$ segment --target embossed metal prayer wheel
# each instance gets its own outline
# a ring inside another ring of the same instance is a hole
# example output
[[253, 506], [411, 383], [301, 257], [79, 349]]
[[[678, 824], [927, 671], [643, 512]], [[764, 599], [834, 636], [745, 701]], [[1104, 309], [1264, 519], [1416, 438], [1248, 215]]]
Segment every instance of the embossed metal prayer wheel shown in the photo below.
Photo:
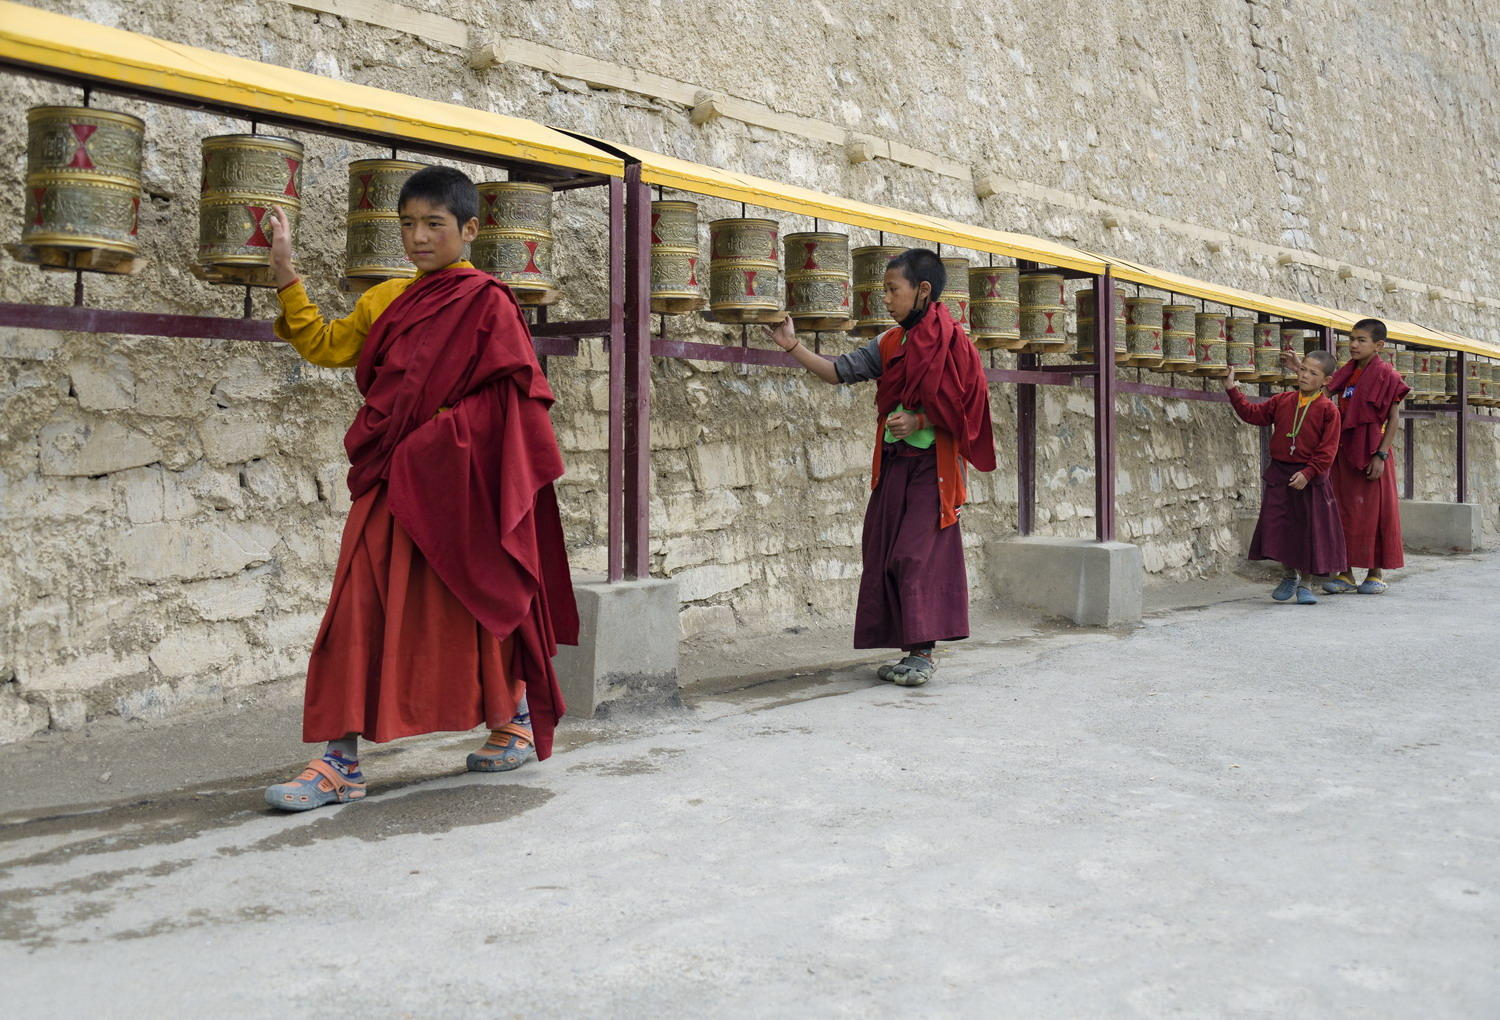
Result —
[[1349, 361], [1351, 357], [1351, 342], [1349, 337], [1344, 334], [1339, 334], [1336, 340], [1336, 359], [1338, 366], [1341, 366]]
[[1450, 353], [1444, 355], [1444, 388], [1445, 402], [1451, 403], [1456, 401], [1458, 390], [1458, 361], [1457, 356]]
[[1163, 300], [1159, 298], [1134, 296], [1125, 298], [1126, 331], [1127, 335], [1127, 364], [1148, 368], [1160, 368], [1163, 355]]
[[1064, 351], [1069, 347], [1066, 324], [1065, 279], [1061, 274], [1047, 273], [1027, 273], [1020, 277], [1019, 291], [1020, 311], [1020, 351], [1031, 353], [1047, 353]]
[[358, 288], [359, 284], [413, 276], [416, 269], [406, 257], [401, 239], [398, 206], [400, 192], [408, 177], [426, 165], [418, 162], [390, 159], [353, 160], [348, 166], [349, 178], [345, 277]]
[[144, 123], [128, 114], [90, 108], [45, 106], [28, 110], [28, 139], [22, 243], [6, 247], [17, 260], [50, 268], [73, 268], [126, 274], [140, 267], [137, 255]]
[[1226, 314], [1213, 312], [1200, 312], [1195, 315], [1195, 347], [1197, 359], [1196, 371], [1199, 375], [1223, 378], [1227, 373], [1227, 347]]
[[554, 239], [552, 228], [552, 187], [530, 181], [483, 182], [477, 185], [480, 198], [479, 233], [470, 246], [470, 260], [476, 268], [488, 273], [507, 285], [520, 305], [543, 306], [555, 303], [562, 296], [552, 270]]
[[852, 253], [854, 318], [856, 323], [850, 332], [857, 336], [874, 336], [898, 325], [886, 310], [883, 298], [884, 273], [890, 260], [906, 250], [896, 246], [877, 245], [856, 247]]
[[941, 259], [946, 272], [946, 279], [941, 296], [942, 303], [947, 306], [950, 314], [958, 325], [967, 332], [970, 327], [969, 259], [960, 257], [944, 257]]
[[[1294, 353], [1299, 359], [1304, 356], [1307, 350], [1308, 337], [1306, 331], [1300, 328], [1287, 327], [1280, 330], [1281, 351]], [[1288, 386], [1296, 386], [1297, 378], [1296, 372], [1283, 364], [1280, 368], [1279, 383]]]
[[1394, 353], [1395, 368], [1409, 387], [1416, 388], [1417, 382], [1415, 371], [1415, 353], [1407, 348], [1398, 348]]
[[1196, 306], [1189, 304], [1169, 304], [1163, 306], [1163, 356], [1162, 367], [1165, 371], [1196, 375], [1197, 362], [1196, 349]]
[[849, 239], [846, 234], [829, 232], [801, 232], [784, 235], [787, 308], [797, 329], [805, 331], [846, 330], [854, 324]]
[[1482, 396], [1482, 405], [1491, 407], [1500, 406], [1500, 365], [1492, 361], [1485, 361], [1481, 370]]
[[663, 314], [681, 314], [701, 309], [707, 302], [703, 294], [700, 279], [701, 255], [698, 230], [698, 206], [695, 202], [680, 200], [658, 200], [652, 202], [651, 239], [651, 311]]
[[1277, 382], [1281, 377], [1280, 359], [1281, 355], [1280, 324], [1273, 322], [1257, 322], [1254, 327], [1255, 345], [1254, 357], [1255, 373], [1252, 379], [1257, 382], [1264, 383]]
[[1255, 343], [1254, 328], [1257, 320], [1246, 316], [1228, 316], [1225, 325], [1227, 338], [1226, 357], [1228, 367], [1234, 369], [1237, 379], [1245, 380], [1250, 378], [1254, 372], [1254, 355]]
[[197, 275], [214, 283], [274, 286], [275, 280], [270, 266], [271, 210], [283, 208], [295, 230], [301, 206], [303, 146], [293, 139], [262, 135], [236, 134], [207, 137], [202, 142], [202, 193], [200, 199], [198, 263]]
[[1432, 397], [1431, 356], [1428, 351], [1414, 351], [1414, 367], [1411, 383], [1413, 391], [1408, 399], [1413, 402], [1425, 403], [1430, 401]]
[[1466, 402], [1472, 406], [1483, 406], [1484, 399], [1487, 395], [1488, 381], [1488, 373], [1484, 371], [1483, 364], [1477, 357], [1470, 356], [1466, 364]]
[[[1094, 290], [1090, 288], [1075, 292], [1075, 313], [1078, 360], [1091, 362], [1095, 360], [1094, 342], [1095, 338], [1095, 307]], [[1115, 287], [1114, 294], [1114, 335], [1113, 339], [1114, 359], [1117, 363], [1124, 363], [1128, 357], [1127, 336], [1127, 327], [1124, 290]]]
[[1019, 274], [1015, 266], [992, 266], [969, 269], [970, 302], [970, 336], [979, 349], [1012, 349], [1020, 345], [1019, 312]]
[[782, 281], [779, 258], [779, 226], [776, 221], [756, 218], [725, 218], [710, 222], [711, 253], [710, 270], [710, 310], [717, 321], [729, 323], [775, 323], [785, 318]]

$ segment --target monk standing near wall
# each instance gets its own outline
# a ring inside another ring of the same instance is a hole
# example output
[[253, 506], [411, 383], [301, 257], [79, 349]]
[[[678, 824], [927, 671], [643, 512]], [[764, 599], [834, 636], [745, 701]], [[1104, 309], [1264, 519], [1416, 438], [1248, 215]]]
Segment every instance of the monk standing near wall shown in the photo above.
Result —
[[865, 346], [830, 362], [800, 344], [789, 317], [772, 332], [774, 341], [824, 382], [849, 384], [878, 379], [872, 489], [862, 538], [863, 570], [856, 613], [854, 648], [899, 648], [907, 653], [901, 661], [880, 667], [879, 677], [904, 686], [921, 686], [934, 674], [934, 643], [968, 637], [968, 586], [959, 521], [959, 510], [966, 501], [966, 464], [988, 472], [996, 466], [987, 384], [978, 351], [939, 300], [947, 278], [940, 258], [928, 249], [910, 249], [891, 260], [884, 275], [883, 298], [890, 315], [900, 323]]

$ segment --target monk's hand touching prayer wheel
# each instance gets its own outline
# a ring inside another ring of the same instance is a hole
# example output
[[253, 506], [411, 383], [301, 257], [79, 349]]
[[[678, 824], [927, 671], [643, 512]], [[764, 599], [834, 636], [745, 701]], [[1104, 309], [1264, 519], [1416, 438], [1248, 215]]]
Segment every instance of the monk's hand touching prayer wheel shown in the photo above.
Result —
[[794, 323], [790, 315], [771, 328], [770, 333], [774, 342], [785, 351], [791, 351], [798, 345], [799, 341], [796, 335]]
[[1287, 349], [1283, 349], [1281, 353], [1281, 365], [1288, 371], [1295, 374], [1300, 371], [1302, 358], [1295, 351]]
[[293, 267], [292, 241], [292, 229], [290, 219], [281, 207], [273, 205], [267, 218], [270, 228], [270, 263], [276, 279], [276, 285], [278, 289], [284, 288], [298, 278]]

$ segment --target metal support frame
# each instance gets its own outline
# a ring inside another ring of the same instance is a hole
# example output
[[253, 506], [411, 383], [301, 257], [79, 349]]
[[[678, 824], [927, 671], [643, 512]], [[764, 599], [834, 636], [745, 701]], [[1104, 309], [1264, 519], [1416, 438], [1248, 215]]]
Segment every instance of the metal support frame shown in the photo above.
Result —
[[642, 180], [641, 164], [634, 162], [627, 164], [624, 185], [625, 193], [623, 365], [624, 374], [623, 481], [624, 522], [622, 555], [625, 579], [648, 578], [650, 567], [649, 525], [650, 461], [650, 396], [652, 341], [650, 325], [650, 288], [651, 190]]
[[1456, 502], [1461, 504], [1468, 502], [1468, 484], [1467, 473], [1468, 459], [1467, 422], [1470, 418], [1467, 402], [1467, 363], [1468, 355], [1460, 350], [1457, 354], [1457, 381], [1455, 422], [1456, 434]]
[[[1016, 453], [1017, 457], [1017, 530], [1019, 535], [1028, 536], [1033, 533], [1036, 487], [1036, 383], [1029, 381], [1018, 382], [1016, 391], [1017, 425]], [[1039, 355], [1024, 353], [1017, 356], [1018, 368], [1024, 372], [1035, 372], [1039, 365]], [[1017, 264], [1019, 274], [1037, 270], [1037, 263], [1018, 259]]]
[[1101, 542], [1113, 541], [1115, 537], [1115, 493], [1116, 473], [1115, 352], [1114, 283], [1110, 269], [1106, 267], [1105, 272], [1094, 278], [1095, 315], [1094, 324], [1095, 374], [1094, 381], [1094, 408], [1096, 539]]

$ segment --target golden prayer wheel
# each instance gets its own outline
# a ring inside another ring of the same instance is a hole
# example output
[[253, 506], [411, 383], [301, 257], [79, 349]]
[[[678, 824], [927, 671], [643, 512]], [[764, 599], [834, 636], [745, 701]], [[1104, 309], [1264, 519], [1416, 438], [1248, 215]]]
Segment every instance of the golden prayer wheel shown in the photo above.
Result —
[[1481, 381], [1483, 385], [1484, 404], [1491, 407], [1500, 406], [1500, 365], [1491, 360], [1484, 364], [1484, 369], [1481, 373]]
[[1274, 322], [1257, 322], [1254, 328], [1255, 344], [1254, 359], [1255, 373], [1252, 379], [1263, 384], [1279, 381], [1281, 377], [1280, 359], [1281, 355], [1280, 325]]
[[1197, 365], [1196, 346], [1196, 306], [1189, 304], [1171, 304], [1163, 306], [1163, 355], [1162, 368], [1167, 371], [1195, 375]]
[[70, 268], [119, 273], [132, 272], [142, 264], [134, 258], [138, 248], [138, 236], [144, 123], [136, 117], [111, 111], [76, 107], [38, 107], [28, 110], [27, 168], [21, 244], [6, 246], [17, 260], [50, 268]]
[[1414, 402], [1426, 403], [1432, 398], [1431, 355], [1425, 351], [1414, 351], [1414, 367], [1411, 382], [1413, 390], [1408, 399]]
[[477, 185], [480, 201], [478, 237], [470, 245], [470, 260], [475, 267], [495, 277], [510, 289], [518, 303], [524, 306], [543, 306], [555, 303], [562, 296], [551, 268], [555, 237], [552, 231], [552, 187], [530, 181], [483, 182]]
[[1127, 336], [1127, 364], [1148, 368], [1157, 368], [1161, 365], [1163, 354], [1162, 338], [1163, 302], [1161, 298], [1133, 296], [1125, 299], [1126, 330]]
[[1350, 338], [1346, 335], [1341, 334], [1337, 337], [1336, 344], [1336, 359], [1337, 363], [1340, 367], [1351, 359], [1351, 343]]
[[348, 166], [349, 178], [345, 278], [355, 283], [414, 276], [415, 268], [406, 257], [401, 237], [398, 204], [401, 188], [411, 175], [426, 165], [418, 162], [390, 159], [353, 160]]
[[846, 330], [853, 325], [849, 237], [843, 233], [810, 232], [789, 234], [784, 237], [786, 276], [787, 308], [797, 329], [807, 331]]
[[706, 303], [699, 278], [701, 259], [698, 230], [698, 206], [695, 202], [680, 200], [659, 200], [652, 202], [651, 239], [651, 311], [663, 314], [681, 314], [701, 309]]
[[294, 229], [300, 215], [303, 145], [291, 139], [264, 135], [233, 134], [207, 137], [202, 142], [202, 193], [200, 199], [198, 263], [197, 275], [211, 282], [255, 286], [274, 286], [275, 280], [270, 266], [271, 210], [283, 208]]
[[861, 246], [852, 251], [854, 316], [856, 325], [849, 331], [858, 336], [873, 336], [896, 326], [897, 322], [888, 314], [883, 299], [884, 274], [890, 261], [905, 250], [895, 246]]
[[1451, 403], [1456, 401], [1458, 390], [1458, 360], [1456, 355], [1450, 354], [1443, 354], [1444, 376], [1444, 390], [1445, 402]]
[[1466, 381], [1466, 402], [1473, 406], [1483, 406], [1488, 393], [1488, 373], [1484, 370], [1481, 362], [1476, 357], [1470, 357], [1467, 362]]
[[1399, 348], [1394, 353], [1394, 364], [1397, 371], [1409, 387], [1415, 388], [1417, 381], [1415, 373], [1415, 353], [1409, 349]]
[[1018, 289], [1018, 271], [1015, 266], [974, 268], [969, 270], [970, 304], [970, 336], [979, 349], [1012, 349], [1020, 345]]
[[1386, 347], [1377, 352], [1380, 360], [1395, 368], [1395, 359], [1394, 352], [1390, 347]]
[[1227, 349], [1226, 314], [1213, 312], [1198, 312], [1195, 317], [1195, 332], [1197, 363], [1196, 374], [1221, 378], [1227, 375]]
[[785, 318], [778, 248], [779, 225], [774, 220], [753, 218], [726, 218], [710, 222], [711, 253], [710, 272], [710, 308], [715, 319], [727, 323], [776, 323]]
[[1017, 350], [1030, 353], [1066, 352], [1068, 345], [1066, 324], [1065, 279], [1061, 274], [1047, 273], [1028, 273], [1020, 276], [1019, 293], [1021, 343]]
[[1227, 339], [1226, 352], [1227, 365], [1235, 370], [1236, 378], [1243, 380], [1251, 378], [1254, 371], [1255, 328], [1256, 320], [1246, 316], [1228, 316], [1225, 323]]
[[[1299, 359], [1307, 353], [1308, 338], [1305, 330], [1291, 327], [1280, 329], [1280, 345], [1282, 351], [1294, 353]], [[1296, 384], [1297, 380], [1296, 372], [1282, 365], [1278, 379], [1279, 383], [1286, 386], [1292, 386]]]
[[[1095, 358], [1094, 342], [1095, 338], [1095, 291], [1091, 288], [1075, 292], [1075, 320], [1077, 324], [1077, 356], [1080, 361], [1094, 362]], [[1114, 334], [1113, 339], [1114, 359], [1116, 363], [1124, 363], [1129, 357], [1127, 335], [1128, 327], [1125, 309], [1125, 295], [1122, 289], [1114, 288]]]
[[944, 257], [941, 259], [946, 272], [946, 280], [941, 297], [942, 303], [946, 305], [954, 321], [967, 333], [970, 325], [969, 259], [961, 257]]

